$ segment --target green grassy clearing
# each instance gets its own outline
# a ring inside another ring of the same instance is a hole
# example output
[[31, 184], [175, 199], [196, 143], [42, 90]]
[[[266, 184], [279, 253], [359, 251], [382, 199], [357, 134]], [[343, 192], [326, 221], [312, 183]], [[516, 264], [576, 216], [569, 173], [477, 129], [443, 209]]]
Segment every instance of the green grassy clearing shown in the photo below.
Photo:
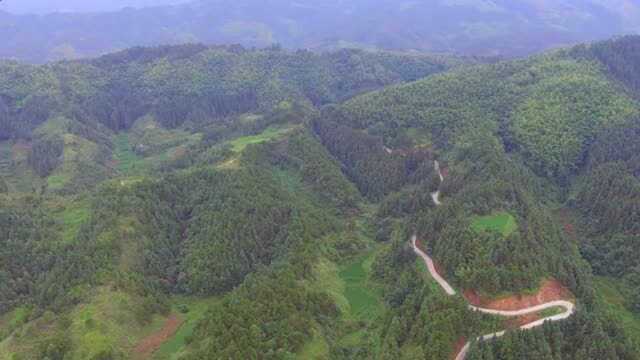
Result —
[[[326, 291], [333, 299], [340, 311], [344, 325], [338, 340], [341, 346], [350, 347], [357, 347], [366, 342], [366, 324], [376, 319], [384, 309], [381, 298], [381, 293], [369, 279], [373, 262], [382, 247], [377, 247], [340, 265], [325, 258], [321, 258], [314, 266], [314, 281], [309, 286]], [[298, 359], [329, 359], [329, 349], [325, 338], [317, 330], [313, 338], [309, 341], [298, 355]]]
[[278, 128], [280, 127], [269, 127], [264, 131], [260, 134], [256, 135], [240, 137], [233, 140], [229, 142], [233, 151], [237, 153], [241, 152], [249, 145], [262, 143], [280, 137], [293, 129], [290, 127]]
[[154, 359], [169, 360], [178, 359], [185, 349], [187, 340], [193, 333], [197, 324], [204, 316], [209, 307], [218, 300], [217, 298], [199, 299], [181, 298], [179, 297], [174, 300], [173, 312], [180, 313], [178, 305], [186, 305], [189, 310], [186, 314], [180, 314], [185, 320], [174, 336], [162, 345], [154, 355]]
[[[146, 118], [135, 123], [130, 131], [119, 133], [113, 140], [115, 147], [113, 156], [117, 163], [116, 168], [121, 175], [128, 176], [140, 176], [163, 163], [176, 160], [185, 155], [189, 147], [199, 143], [202, 139], [202, 133], [192, 133], [178, 129], [165, 129], [151, 118]], [[139, 152], [133, 150], [139, 147]]]
[[132, 172], [140, 167], [142, 162], [140, 157], [137, 155], [135, 153], [131, 147], [129, 139], [129, 134], [125, 133], [120, 133], [115, 137], [114, 144], [115, 145], [114, 156], [117, 162], [117, 170], [122, 174], [131, 174]]
[[312, 340], [305, 345], [298, 355], [297, 358], [301, 360], [320, 360], [329, 359], [330, 352], [329, 345], [322, 335], [316, 331]]
[[61, 174], [52, 175], [48, 177], [47, 178], [47, 186], [48, 188], [53, 190], [60, 189], [67, 183], [71, 180], [71, 178], [70, 174], [66, 173], [59, 173]]
[[366, 320], [375, 318], [379, 315], [382, 309], [379, 292], [369, 283], [369, 276], [376, 252], [370, 252], [370, 253], [357, 259], [343, 267], [339, 274], [340, 279], [345, 283], [344, 294], [350, 306], [350, 313], [354, 318]]
[[553, 308], [547, 309], [540, 312], [538, 314], [541, 318], [545, 318], [560, 314], [564, 312], [565, 311], [564, 308], [560, 307], [555, 307]]
[[90, 359], [102, 353], [109, 353], [118, 349], [126, 351], [136, 345], [139, 340], [161, 329], [166, 320], [164, 316], [155, 315], [147, 324], [141, 325], [134, 317], [132, 311], [140, 306], [139, 299], [120, 291], [113, 290], [103, 287], [98, 290], [89, 303], [77, 307], [71, 314], [72, 322], [69, 333], [75, 349], [70, 359]]
[[84, 202], [77, 202], [69, 204], [59, 215], [63, 226], [63, 241], [66, 243], [72, 242], [79, 230], [82, 224], [89, 219], [90, 214], [89, 205]]
[[[19, 359], [35, 359], [41, 340], [54, 334], [54, 331], [64, 331], [72, 345], [72, 350], [64, 358], [70, 360], [79, 360], [99, 358], [119, 358], [120, 354], [128, 354], [140, 340], [162, 329], [167, 317], [159, 314], [151, 315], [142, 324], [136, 314], [143, 308], [143, 298], [104, 286], [93, 290], [85, 302], [76, 306], [64, 315], [60, 317], [50, 312], [36, 319], [26, 322], [30, 313], [28, 308], [22, 307], [15, 310], [11, 314], [12, 321], [17, 324], [12, 335], [3, 340], [0, 344], [0, 359], [11, 359], [16, 354], [24, 355]], [[89, 291], [87, 286], [74, 290], [85, 294]], [[12, 330], [7, 323], [0, 323], [3, 330]], [[62, 322], [68, 322], [62, 318], [68, 319], [69, 323], [62, 329]]]
[[517, 230], [518, 226], [516, 221], [514, 217], [510, 214], [506, 212], [500, 212], [489, 216], [478, 217], [472, 222], [471, 226], [474, 231], [492, 231], [501, 233], [504, 237], [508, 236]]
[[165, 128], [159, 124], [151, 117], [146, 117], [136, 122], [129, 133], [129, 143], [136, 144], [136, 146], [140, 146], [141, 152], [140, 156], [147, 162], [155, 163], [177, 158], [183, 155], [187, 147], [197, 144], [202, 140], [203, 133], [193, 133], [180, 129], [169, 129]]
[[370, 252], [340, 266], [326, 259], [322, 259], [316, 264], [314, 269], [315, 279], [314, 283], [309, 285], [324, 290], [331, 296], [343, 315], [348, 319], [353, 320], [371, 320], [377, 316], [382, 309], [379, 292], [374, 285], [370, 283], [369, 278], [371, 267], [377, 251], [370, 251]]
[[596, 277], [595, 281], [596, 293], [603, 303], [606, 311], [611, 316], [621, 325], [627, 335], [637, 348], [635, 349], [640, 349], [640, 315], [632, 312], [626, 306], [627, 300], [623, 294], [621, 282], [615, 279], [603, 277]]
[[31, 307], [24, 306], [20, 306], [9, 312], [0, 317], [0, 340], [4, 339], [7, 336], [13, 331], [19, 327], [27, 322], [32, 311]]
[[345, 296], [345, 283], [338, 275], [340, 271], [336, 264], [322, 257], [314, 266], [314, 283], [309, 285], [317, 288], [321, 288], [329, 294], [340, 310], [341, 314], [347, 314], [350, 310], [349, 300]]

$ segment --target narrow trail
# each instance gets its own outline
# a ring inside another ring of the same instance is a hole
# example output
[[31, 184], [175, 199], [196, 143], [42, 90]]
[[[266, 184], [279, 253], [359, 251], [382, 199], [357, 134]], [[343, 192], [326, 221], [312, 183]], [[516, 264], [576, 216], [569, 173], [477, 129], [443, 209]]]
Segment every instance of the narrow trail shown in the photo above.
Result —
[[[471, 310], [487, 314], [509, 317], [515, 317], [539, 312], [548, 309], [561, 307], [565, 310], [562, 313], [544, 318], [521, 326], [520, 329], [526, 330], [541, 326], [548, 321], [559, 321], [569, 318], [575, 311], [575, 305], [569, 301], [557, 300], [534, 306], [516, 310], [507, 311], [483, 308], [474, 306], [470, 304], [467, 306]], [[433, 259], [417, 246], [417, 235], [412, 235], [411, 241], [414, 252], [421, 257], [427, 266], [429, 273], [444, 291], [447, 295], [452, 296], [456, 295], [456, 291], [437, 271]], [[506, 334], [506, 330], [481, 336], [475, 340], [489, 340], [501, 337]], [[468, 341], [456, 356], [455, 360], [464, 360], [469, 350], [471, 343]], [[440, 190], [431, 194], [433, 200], [436, 205], [441, 205], [440, 196]], [[434, 161], [434, 166], [439, 175], [441, 182], [443, 182], [444, 178], [438, 161]]]

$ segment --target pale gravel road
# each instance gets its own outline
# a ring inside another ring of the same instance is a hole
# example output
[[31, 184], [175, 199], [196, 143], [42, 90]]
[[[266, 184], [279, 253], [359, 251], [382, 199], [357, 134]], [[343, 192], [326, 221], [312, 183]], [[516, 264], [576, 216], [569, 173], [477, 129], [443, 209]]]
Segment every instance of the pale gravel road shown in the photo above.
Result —
[[[562, 313], [544, 318], [522, 326], [519, 328], [525, 330], [541, 326], [548, 321], [559, 321], [569, 318], [575, 311], [575, 305], [568, 301], [558, 300], [539, 305], [512, 311], [506, 311], [482, 308], [468, 304], [469, 309], [488, 314], [509, 317], [515, 317], [539, 312], [545, 310], [559, 307], [565, 309]], [[414, 252], [421, 257], [427, 266], [429, 273], [444, 291], [447, 295], [452, 296], [456, 295], [456, 292], [450, 284], [437, 272], [433, 260], [428, 255], [417, 246], [417, 235], [413, 235], [411, 241]], [[488, 340], [501, 337], [506, 334], [506, 330], [478, 337], [476, 340]], [[457, 360], [464, 360], [469, 350], [470, 342], [467, 342], [455, 358]], [[439, 198], [441, 192], [438, 191], [431, 194], [433, 200], [436, 205], [441, 205]], [[434, 166], [439, 175], [441, 182], [444, 180], [438, 161], [434, 161]]]

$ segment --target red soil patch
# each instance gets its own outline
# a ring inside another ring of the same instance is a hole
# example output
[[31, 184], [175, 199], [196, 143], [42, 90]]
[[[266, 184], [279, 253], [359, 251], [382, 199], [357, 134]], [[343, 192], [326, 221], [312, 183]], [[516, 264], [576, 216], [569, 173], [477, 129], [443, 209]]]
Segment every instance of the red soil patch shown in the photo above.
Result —
[[437, 273], [441, 276], [443, 276], [444, 273], [443, 270], [439, 264], [434, 261], [434, 267]]
[[574, 298], [571, 292], [558, 281], [553, 279], [549, 279], [544, 281], [540, 289], [536, 294], [530, 295], [514, 295], [498, 299], [489, 299], [481, 297], [478, 293], [473, 290], [465, 290], [464, 295], [468, 302], [475, 306], [495, 310], [512, 311], [534, 306], [557, 300], [570, 300]]
[[569, 223], [565, 223], [564, 226], [565, 233], [568, 233], [566, 234], [573, 237], [574, 235], [575, 237], [575, 229], [573, 225], [574, 224]]
[[576, 241], [577, 239], [577, 233], [571, 217], [570, 210], [563, 208], [558, 212], [559, 218], [565, 232], [572, 240]]
[[463, 336], [462, 338], [458, 339], [454, 346], [454, 350], [450, 358], [451, 360], [455, 360], [456, 356], [458, 355], [465, 345], [466, 345], [467, 341]]
[[24, 155], [28, 153], [31, 149], [32, 147], [30, 143], [23, 140], [20, 140], [13, 144], [11, 151], [12, 151], [12, 156], [13, 160], [17, 160], [20, 155]]
[[171, 159], [174, 160], [174, 161], [183, 157], [187, 154], [187, 151], [185, 147], [184, 146], [180, 146], [178, 147], [177, 147], [171, 156]]
[[120, 161], [116, 159], [112, 159], [108, 161], [107, 160], [106, 164], [109, 168], [113, 168], [117, 167], [120, 162]]
[[173, 336], [182, 324], [183, 320], [174, 314], [171, 314], [165, 323], [162, 329], [155, 333], [150, 335], [139, 341], [133, 351], [137, 359], [148, 359], [155, 351], [159, 349], [161, 345]]

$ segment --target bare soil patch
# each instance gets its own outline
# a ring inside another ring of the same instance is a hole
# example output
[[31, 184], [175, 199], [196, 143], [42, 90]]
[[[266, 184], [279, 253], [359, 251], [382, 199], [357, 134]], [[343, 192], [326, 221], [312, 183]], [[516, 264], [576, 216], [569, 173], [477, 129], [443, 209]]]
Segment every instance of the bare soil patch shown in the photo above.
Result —
[[535, 306], [558, 300], [573, 300], [573, 296], [569, 290], [558, 281], [554, 279], [548, 279], [543, 282], [539, 290], [536, 294], [528, 295], [513, 295], [497, 299], [489, 299], [481, 296], [473, 290], [465, 290], [464, 295], [468, 302], [475, 306], [493, 310], [512, 311], [518, 310]]
[[162, 329], [155, 333], [148, 336], [140, 341], [133, 350], [134, 355], [136, 359], [148, 359], [155, 351], [159, 349], [161, 345], [172, 337], [177, 331], [183, 323], [183, 319], [179, 317], [175, 314], [171, 314], [165, 323]]
[[450, 360], [455, 360], [457, 356], [464, 347], [466, 345], [467, 341], [468, 340], [463, 337], [461, 337], [456, 342], [454, 346], [454, 350], [450, 358]]

